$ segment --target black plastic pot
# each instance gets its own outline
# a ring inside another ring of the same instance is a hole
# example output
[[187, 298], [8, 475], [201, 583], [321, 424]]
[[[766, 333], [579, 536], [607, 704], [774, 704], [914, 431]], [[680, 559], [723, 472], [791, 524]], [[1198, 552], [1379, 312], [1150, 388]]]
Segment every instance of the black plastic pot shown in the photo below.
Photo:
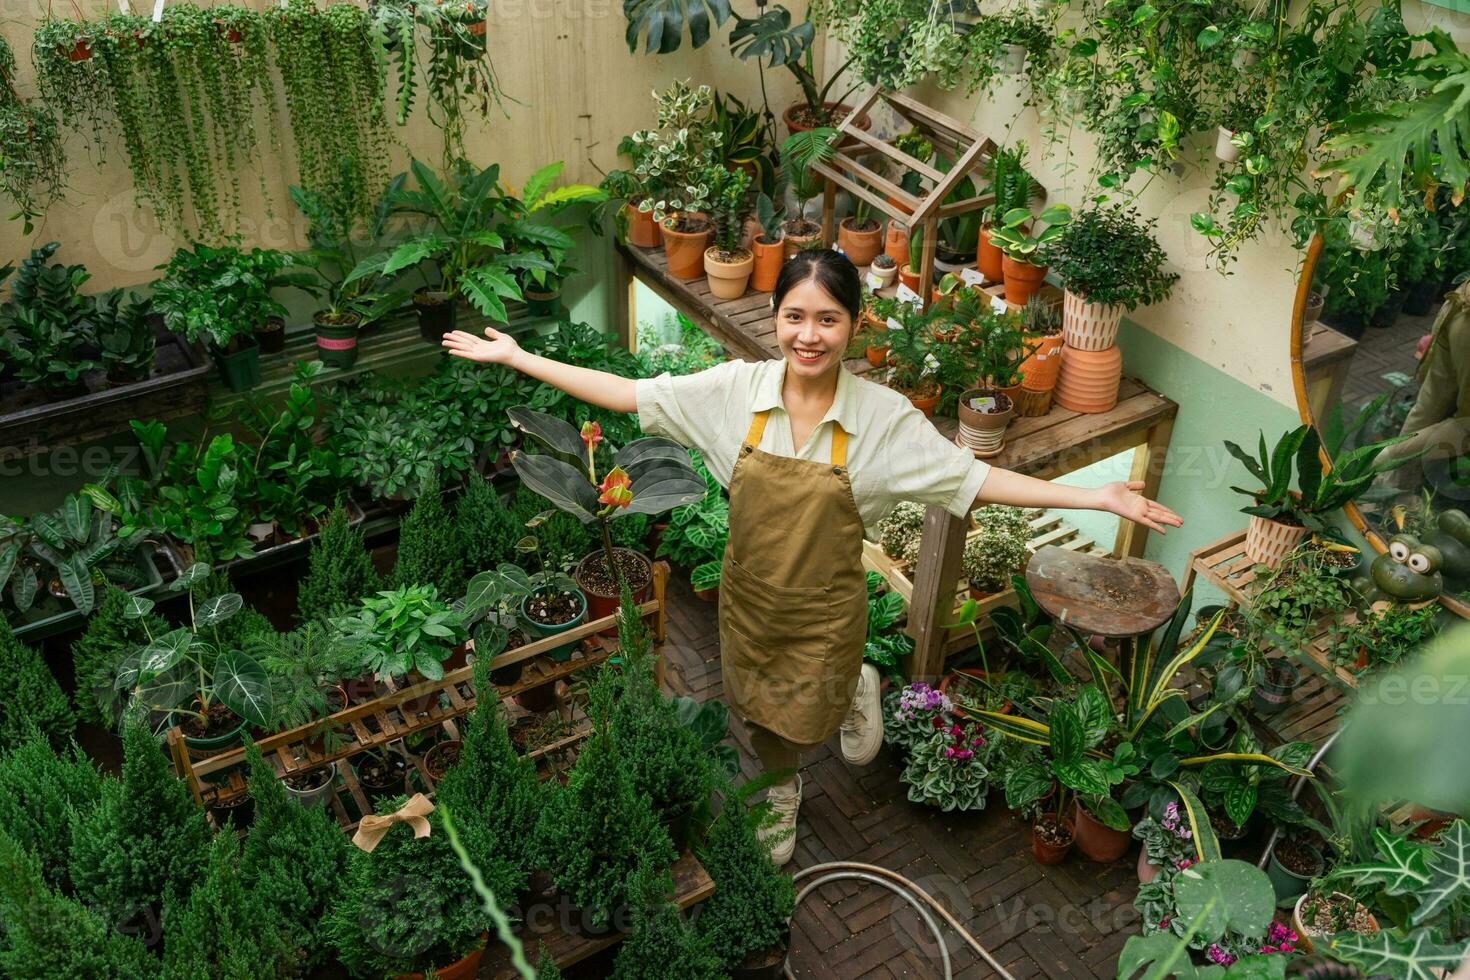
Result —
[[254, 342], [233, 353], [227, 353], [217, 350], [212, 353], [224, 383], [233, 391], [244, 391], [258, 386], [262, 379], [259, 348]]
[[1338, 313], [1329, 318], [1324, 318], [1324, 322], [1348, 338], [1355, 340], [1361, 339], [1368, 325], [1368, 318], [1360, 313]]
[[973, 249], [968, 251], [956, 251], [941, 242], [936, 242], [935, 254], [936, 260], [949, 265], [965, 266], [973, 264], [977, 259], [977, 251]]
[[418, 316], [421, 336], [427, 341], [436, 345], [441, 343], [444, 335], [456, 329], [458, 304], [452, 294], [438, 291], [421, 291], [413, 296], [413, 306]]
[[[1272, 715], [1282, 710], [1290, 703], [1293, 693], [1302, 683], [1301, 674], [1297, 667], [1285, 658], [1274, 657], [1268, 659], [1261, 675], [1257, 678], [1252, 694], [1253, 705], [1258, 713], [1264, 715]], [[1273, 681], [1270, 676], [1274, 671], [1285, 675], [1285, 679]]]
[[358, 325], [355, 321], [350, 323], [327, 323], [318, 318], [314, 318], [319, 360], [330, 367], [348, 368], [354, 365], [358, 356]]
[[260, 350], [263, 354], [278, 354], [283, 352], [285, 347], [285, 327], [284, 320], [279, 317], [269, 317], [265, 326], [257, 327], [255, 334]]
[[548, 292], [538, 292], [528, 289], [524, 291], [528, 314], [534, 317], [547, 317], [554, 316], [561, 310], [561, 289]]

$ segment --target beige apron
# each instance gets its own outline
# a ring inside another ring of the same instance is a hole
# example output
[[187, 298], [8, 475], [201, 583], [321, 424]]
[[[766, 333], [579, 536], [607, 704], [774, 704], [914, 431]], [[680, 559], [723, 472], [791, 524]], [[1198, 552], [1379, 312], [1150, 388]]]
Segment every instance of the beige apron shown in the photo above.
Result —
[[866, 580], [861, 560], [863, 528], [845, 467], [847, 433], [833, 423], [830, 464], [775, 455], [757, 449], [770, 412], [756, 413], [735, 464], [729, 488], [729, 534], [722, 567], [719, 613], [723, 684], [726, 698], [741, 717], [798, 744], [820, 744], [837, 731], [852, 701], [862, 663], [867, 627]]

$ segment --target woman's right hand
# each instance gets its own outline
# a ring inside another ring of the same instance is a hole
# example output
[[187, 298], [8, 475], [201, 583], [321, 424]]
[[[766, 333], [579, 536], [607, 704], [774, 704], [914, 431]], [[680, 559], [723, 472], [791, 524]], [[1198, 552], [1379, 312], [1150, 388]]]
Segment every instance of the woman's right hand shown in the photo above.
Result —
[[484, 339], [468, 332], [457, 330], [444, 335], [442, 344], [452, 356], [481, 363], [510, 365], [521, 349], [514, 337], [487, 326]]

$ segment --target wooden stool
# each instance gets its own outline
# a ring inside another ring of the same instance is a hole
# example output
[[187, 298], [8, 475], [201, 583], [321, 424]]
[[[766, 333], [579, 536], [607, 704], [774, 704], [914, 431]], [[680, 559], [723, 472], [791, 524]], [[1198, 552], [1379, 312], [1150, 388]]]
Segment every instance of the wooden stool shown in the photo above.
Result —
[[1170, 573], [1160, 564], [1136, 558], [1113, 558], [1050, 546], [1038, 550], [1025, 568], [1025, 578], [1039, 606], [1058, 622], [1082, 633], [1118, 639], [1150, 634], [1171, 619], [1181, 600], [1180, 589]]

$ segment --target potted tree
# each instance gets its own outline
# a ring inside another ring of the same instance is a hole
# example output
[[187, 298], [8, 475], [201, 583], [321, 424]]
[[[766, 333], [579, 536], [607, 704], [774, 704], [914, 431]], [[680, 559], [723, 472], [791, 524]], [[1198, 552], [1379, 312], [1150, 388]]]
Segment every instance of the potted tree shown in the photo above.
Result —
[[539, 442], [544, 452], [532, 456], [520, 450], [512, 454], [512, 464], [526, 486], [585, 523], [597, 522], [602, 548], [582, 559], [575, 572], [576, 585], [588, 596], [590, 618], [599, 619], [614, 613], [624, 584], [633, 592], [636, 601], [642, 602], [652, 585], [652, 566], [647, 557], [625, 548], [613, 548], [608, 521], [631, 514], [657, 514], [704, 497], [706, 484], [691, 467], [686, 449], [663, 437], [642, 437], [614, 452], [600, 481], [597, 451], [604, 438], [596, 422], [585, 423], [580, 432], [565, 421], [523, 406], [507, 410], [514, 427]]
[[636, 131], [632, 136], [634, 143], [644, 148], [635, 170], [650, 192], [638, 206], [660, 225], [671, 275], [684, 280], [696, 279], [703, 271], [703, 257], [713, 228], [708, 217], [709, 193], [705, 179], [710, 167], [717, 163], [718, 137], [713, 112], [713, 93], [707, 85], [691, 89], [686, 82], [676, 81], [667, 91], [657, 96], [659, 130]]
[[1003, 251], [1002, 270], [1007, 302], [1023, 305], [1038, 290], [1047, 272], [1046, 247], [1059, 238], [1072, 215], [1071, 208], [1064, 204], [1052, 204], [1044, 209], [1039, 219], [1044, 228], [1039, 232], [1024, 230], [1032, 221], [1031, 211], [1023, 207], [1014, 208], [1002, 216], [1000, 225], [991, 229], [991, 241]]
[[714, 228], [714, 244], [705, 251], [703, 260], [708, 286], [717, 299], [733, 299], [743, 295], [755, 264], [754, 252], [740, 245], [742, 219], [741, 210], [750, 178], [744, 170], [728, 170], [721, 167], [712, 167], [705, 176], [710, 188], [711, 218]]
[[760, 234], [756, 236], [752, 243], [754, 262], [749, 288], [762, 292], [769, 292], [773, 290], [786, 256], [783, 237], [786, 218], [786, 209], [775, 204], [770, 196], [762, 192], [756, 198], [756, 217], [760, 227]]
[[788, 259], [798, 251], [821, 242], [822, 226], [807, 216], [808, 205], [822, 190], [822, 184], [814, 172], [809, 169], [812, 164], [829, 160], [835, 151], [836, 130], [829, 127], [818, 128], [793, 132], [781, 146], [781, 166], [789, 190], [797, 205], [796, 215], [788, 219], [784, 229], [785, 255]]
[[854, 197], [853, 215], [843, 219], [839, 226], [838, 233], [839, 246], [853, 264], [861, 268], [872, 264], [882, 247], [882, 224], [870, 215], [870, 205], [860, 197]]
[[1293, 467], [1312, 473], [1321, 473], [1321, 465], [1317, 454], [1319, 443], [1314, 429], [1305, 424], [1284, 434], [1272, 449], [1268, 450], [1265, 435], [1261, 432], [1258, 456], [1253, 457], [1232, 441], [1225, 441], [1225, 448], [1263, 485], [1258, 491], [1232, 487], [1234, 491], [1251, 498], [1255, 503], [1242, 509], [1251, 519], [1247, 529], [1246, 554], [1251, 561], [1275, 569], [1305, 537], [1309, 530], [1301, 515], [1300, 494], [1292, 489]]
[[945, 363], [953, 364], [958, 351], [937, 338], [935, 326], [947, 313], [936, 303], [926, 314], [910, 303], [901, 303], [894, 299], [879, 298], [872, 302], [871, 307], [876, 317], [885, 322], [890, 319], [896, 320], [903, 329], [889, 329], [887, 335], [889, 348], [884, 383], [904, 394], [917, 409], [932, 417], [942, 397], [942, 379]]
[[1063, 328], [1065, 341], [1068, 347], [1085, 351], [1102, 351], [1114, 346], [1123, 313], [1167, 299], [1179, 277], [1163, 268], [1168, 257], [1154, 236], [1156, 221], [1143, 219], [1136, 210], [1119, 205], [1090, 207], [1075, 215], [1043, 249], [1044, 257], [1065, 287]]
[[[519, 621], [528, 636], [540, 639], [570, 630], [587, 620], [589, 606], [586, 593], [578, 587], [578, 583], [550, 563], [542, 550], [543, 542], [537, 530], [551, 513], [547, 512], [530, 519], [525, 526], [532, 532], [517, 542], [516, 551], [526, 554], [537, 553], [539, 571], [528, 577], [519, 605]], [[545, 704], [553, 699], [554, 688], [546, 685], [528, 692], [527, 704]], [[574, 641], [548, 651], [551, 659], [561, 662], [569, 660], [579, 644]]]
[[621, 241], [643, 248], [658, 248], [662, 243], [658, 227], [650, 211], [644, 211], [639, 206], [649, 195], [648, 183], [637, 173], [638, 164], [650, 148], [648, 144], [635, 141], [632, 136], [624, 136], [618, 145], [618, 154], [631, 162], [633, 170], [615, 169], [608, 172], [598, 186], [607, 197], [594, 213], [593, 230], [600, 233], [606, 222], [606, 216], [610, 211], [614, 216], [615, 229]]
[[[312, 269], [326, 304], [313, 314], [319, 360], [333, 367], [350, 367], [357, 361], [359, 332], [407, 302], [408, 290], [392, 288], [395, 277], [374, 273], [348, 280], [365, 256], [356, 236], [353, 216], [342, 212], [340, 201], [317, 190], [293, 186], [289, 189], [294, 202], [307, 220], [310, 248], [296, 256], [297, 263]], [[394, 197], [400, 193], [406, 176], [400, 174], [388, 185], [364, 227], [366, 249], [376, 248], [384, 233]]]

